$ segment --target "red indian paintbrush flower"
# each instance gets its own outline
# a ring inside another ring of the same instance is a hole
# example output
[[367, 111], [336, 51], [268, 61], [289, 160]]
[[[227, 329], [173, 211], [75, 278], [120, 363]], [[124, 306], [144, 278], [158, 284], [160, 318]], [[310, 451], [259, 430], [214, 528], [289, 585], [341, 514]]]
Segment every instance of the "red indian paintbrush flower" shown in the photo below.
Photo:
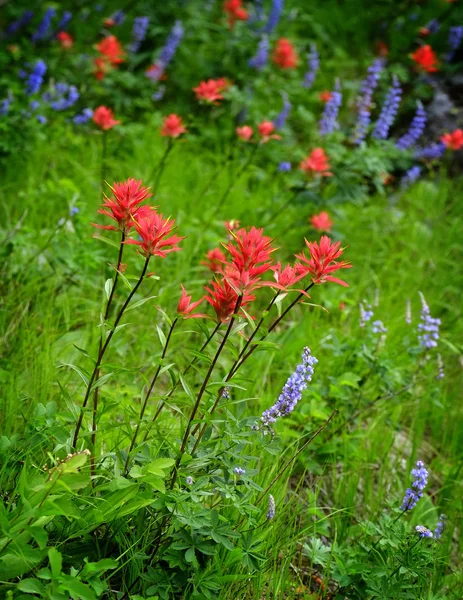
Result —
[[164, 219], [162, 215], [153, 209], [136, 217], [138, 217], [134, 222], [134, 226], [141, 240], [135, 239], [126, 240], [125, 243], [139, 246], [139, 251], [147, 258], [151, 255], [159, 256], [163, 258], [169, 253], [182, 249], [176, 245], [185, 238], [176, 235], [170, 235], [175, 227], [175, 220], [168, 218]]
[[176, 138], [183, 134], [187, 132], [187, 130], [184, 125], [181, 117], [175, 114], [171, 114], [165, 117], [161, 131], [161, 135], [167, 137]]
[[72, 36], [68, 33], [64, 31], [62, 31], [57, 33], [56, 37], [60, 43], [61, 47], [67, 49], [72, 47], [74, 42], [74, 40]]
[[283, 69], [289, 69], [296, 68], [298, 60], [298, 57], [293, 45], [288, 39], [284, 38], [278, 40], [274, 51], [272, 57], [273, 62], [277, 65]]
[[309, 174], [313, 174], [318, 173], [322, 176], [327, 177], [333, 174], [329, 172], [330, 166], [327, 156], [322, 148], [315, 148], [309, 156], [300, 163], [300, 169]]
[[439, 61], [438, 61], [435, 53], [430, 45], [424, 45], [416, 50], [411, 56], [411, 57], [418, 67], [425, 71], [429, 73], [439, 71], [438, 67]]
[[111, 65], [104, 57], [99, 57], [94, 59], [95, 70], [94, 71], [95, 78], [98, 80], [102, 80], [105, 76], [107, 72], [111, 70]]
[[332, 96], [332, 92], [328, 90], [322, 92], [320, 92], [319, 95], [320, 100], [325, 103], [329, 100], [330, 100]]
[[333, 282], [348, 287], [348, 284], [342, 280], [332, 277], [331, 273], [344, 268], [352, 268], [351, 264], [345, 261], [335, 261], [342, 255], [344, 250], [340, 246], [341, 242], [332, 243], [330, 238], [326, 236], [321, 236], [320, 243], [304, 241], [310, 253], [310, 258], [307, 258], [304, 253], [294, 255], [301, 261], [301, 269], [305, 269], [305, 274], [310, 274], [312, 281], [316, 284], [321, 284], [327, 282]]
[[101, 107], [96, 108], [93, 115], [93, 120], [97, 126], [104, 130], [108, 130], [121, 123], [119, 121], [114, 119], [114, 115], [112, 110], [104, 106], [99, 106]]
[[244, 141], [249, 141], [253, 134], [253, 128], [249, 126], [245, 125], [241, 127], [237, 127], [235, 131], [239, 139], [243, 140]]
[[145, 206], [141, 207], [140, 204], [152, 195], [148, 189], [142, 185], [142, 181], [130, 178], [122, 183], [114, 183], [113, 186], [109, 186], [113, 194], [111, 198], [105, 197], [105, 201], [98, 213], [105, 215], [117, 222], [117, 227], [112, 225], [102, 226], [104, 225], [93, 224], [96, 228], [126, 232], [135, 225], [134, 219], [138, 218], [142, 215], [152, 210], [151, 207]]
[[233, 29], [234, 25], [237, 20], [247, 20], [249, 15], [247, 10], [242, 6], [243, 4], [242, 0], [226, 0], [223, 5], [223, 10], [228, 16], [228, 21], [230, 29]]
[[200, 263], [204, 265], [209, 268], [212, 272], [217, 273], [222, 273], [224, 269], [224, 265], [228, 262], [225, 255], [220, 248], [215, 248], [215, 249], [208, 251], [206, 256], [206, 260]]
[[113, 34], [104, 38], [97, 46], [97, 50], [113, 65], [123, 63], [125, 59], [123, 57], [125, 54], [119, 41]]
[[277, 139], [277, 140], [281, 139], [281, 136], [273, 133], [275, 130], [275, 124], [271, 121], [263, 121], [258, 127], [259, 133], [261, 137], [261, 143], [265, 143], [272, 139]]
[[202, 81], [197, 87], [193, 88], [197, 99], [209, 103], [218, 104], [224, 98], [221, 92], [227, 87], [226, 79], [222, 78], [218, 80], [209, 79], [208, 81]]
[[325, 231], [329, 232], [333, 224], [327, 212], [323, 211], [321, 213], [314, 215], [309, 219], [312, 225], [316, 230]]
[[460, 150], [463, 146], [463, 130], [459, 129], [455, 129], [452, 133], [447, 133], [443, 135], [440, 139], [445, 145], [448, 149], [455, 150]]
[[[273, 266], [269, 268], [273, 271], [276, 282], [264, 282], [263, 285], [277, 289], [286, 293], [290, 291], [294, 284], [306, 276], [307, 271], [299, 262], [292, 266], [288, 264], [283, 269], [280, 261]], [[302, 290], [295, 290], [307, 296], [309, 295], [306, 292]]]
[[204, 301], [205, 297], [203, 296], [199, 301], [191, 302], [193, 296], [188, 296], [186, 291], [183, 285], [181, 283], [182, 293], [180, 299], [178, 303], [177, 310], [178, 314], [186, 318], [207, 318], [207, 314], [196, 313], [192, 312]]
[[[225, 280], [219, 281], [213, 281], [210, 283], [210, 287], [204, 286], [208, 294], [204, 299], [214, 308], [218, 321], [225, 322], [231, 318], [233, 314], [239, 297], [237, 291]], [[243, 294], [241, 302], [241, 308], [244, 307], [256, 298], [254, 296], [247, 294]]]
[[250, 271], [252, 276], [261, 275], [269, 269], [271, 262], [271, 255], [276, 249], [272, 247], [273, 239], [263, 234], [263, 229], [258, 229], [253, 226], [248, 232], [244, 228], [234, 232], [230, 232], [234, 238], [228, 244], [224, 244], [224, 248], [229, 252], [233, 266], [240, 271]]

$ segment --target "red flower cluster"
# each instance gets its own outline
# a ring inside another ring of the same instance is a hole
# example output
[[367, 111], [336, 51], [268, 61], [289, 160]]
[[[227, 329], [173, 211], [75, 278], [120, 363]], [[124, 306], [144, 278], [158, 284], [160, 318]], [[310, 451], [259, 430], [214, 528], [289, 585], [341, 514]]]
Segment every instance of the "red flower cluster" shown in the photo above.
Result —
[[74, 40], [72, 36], [68, 33], [64, 31], [60, 31], [62, 32], [57, 33], [56, 37], [60, 43], [61, 47], [67, 49], [72, 47], [74, 42]]
[[207, 81], [202, 81], [197, 87], [193, 88], [197, 99], [201, 101], [213, 104], [219, 104], [222, 99], [224, 98], [222, 93], [229, 85], [228, 81], [224, 78], [221, 78], [216, 80], [210, 79]]
[[140, 239], [129, 239], [124, 243], [138, 246], [140, 253], [147, 258], [153, 255], [164, 258], [169, 253], [181, 250], [177, 244], [185, 238], [175, 235], [171, 235], [175, 227], [175, 220], [169, 218], [165, 218], [153, 208], [141, 212], [139, 211], [134, 222], [134, 227]]
[[291, 69], [296, 68], [298, 62], [298, 58], [297, 54], [293, 45], [289, 40], [285, 38], [281, 38], [277, 43], [273, 53], [272, 58], [273, 62], [281, 68], [284, 69]]
[[329, 100], [330, 100], [332, 96], [332, 92], [328, 90], [326, 91], [320, 92], [319, 95], [320, 100], [325, 103]]
[[245, 125], [244, 126], [236, 128], [236, 133], [239, 139], [243, 140], [244, 141], [249, 141], [249, 140], [253, 135], [253, 131], [252, 127]]
[[102, 80], [107, 72], [113, 67], [117, 66], [119, 64], [124, 62], [124, 52], [120, 43], [116, 36], [111, 35], [106, 37], [97, 45], [97, 49], [101, 56], [94, 59], [94, 63], [96, 68], [94, 73], [97, 80]]
[[177, 310], [178, 314], [186, 318], [207, 318], [207, 314], [197, 313], [192, 312], [204, 301], [205, 297], [203, 296], [199, 301], [191, 302], [193, 296], [188, 296], [186, 291], [183, 285], [181, 285], [182, 293], [180, 299], [178, 303]]
[[120, 121], [114, 119], [114, 115], [112, 110], [104, 106], [99, 106], [101, 107], [96, 108], [93, 114], [93, 120], [97, 126], [104, 130], [108, 130], [116, 125], [120, 124]]
[[438, 66], [439, 62], [434, 51], [433, 50], [430, 45], [424, 45], [417, 49], [411, 56], [416, 65], [424, 71], [429, 72], [429, 73], [439, 71]]
[[126, 233], [134, 226], [136, 221], [142, 215], [152, 210], [147, 206], [140, 206], [142, 202], [152, 196], [148, 188], [144, 187], [141, 182], [129, 177], [127, 181], [120, 183], [115, 183], [110, 187], [112, 194], [111, 198], [105, 197], [105, 202], [97, 212], [108, 216], [117, 223], [117, 227], [112, 225], [102, 225], [92, 224], [96, 227], [101, 229], [119, 231]]
[[176, 138], [183, 134], [187, 132], [187, 130], [184, 125], [181, 117], [175, 114], [171, 114], [165, 117], [161, 131], [161, 135], [167, 137]]
[[459, 129], [455, 129], [452, 133], [447, 133], [443, 135], [440, 139], [445, 145], [449, 149], [457, 151], [463, 148], [463, 130]]
[[312, 225], [316, 230], [329, 232], [333, 224], [330, 218], [328, 213], [325, 211], [311, 217], [310, 221]]
[[271, 121], [263, 121], [258, 127], [259, 133], [261, 137], [261, 142], [266, 143], [272, 139], [276, 139], [277, 140], [281, 139], [281, 136], [273, 133], [275, 130], [275, 124]]
[[300, 169], [308, 174], [312, 175], [317, 173], [324, 177], [332, 176], [333, 173], [329, 172], [330, 166], [327, 156], [322, 148], [315, 148], [309, 156], [300, 163]]
[[230, 29], [233, 29], [236, 21], [240, 20], [244, 21], [248, 19], [248, 12], [243, 6], [242, 0], [227, 0], [224, 2], [223, 9], [228, 17], [228, 21]]
[[300, 260], [308, 275], [309, 273], [314, 284], [321, 284], [327, 282], [333, 282], [348, 288], [348, 284], [342, 280], [332, 277], [332, 273], [343, 268], [351, 268], [351, 264], [345, 261], [335, 261], [342, 255], [343, 250], [340, 246], [340, 241], [332, 244], [330, 238], [326, 236], [321, 236], [320, 243], [304, 241], [310, 253], [310, 258], [307, 258], [304, 253], [296, 254], [296, 258]]

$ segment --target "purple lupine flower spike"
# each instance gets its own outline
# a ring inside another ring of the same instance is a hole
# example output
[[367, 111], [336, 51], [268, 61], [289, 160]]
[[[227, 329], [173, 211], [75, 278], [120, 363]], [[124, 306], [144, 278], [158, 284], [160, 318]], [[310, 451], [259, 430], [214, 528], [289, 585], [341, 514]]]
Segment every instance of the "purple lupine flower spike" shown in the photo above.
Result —
[[132, 33], [133, 42], [130, 46], [130, 51], [135, 53], [139, 50], [140, 46], [144, 39], [146, 35], [149, 23], [149, 17], [145, 17], [136, 17], [133, 24]]
[[365, 307], [363, 303], [360, 303], [359, 307], [360, 309], [360, 318], [359, 327], [364, 328], [366, 324], [367, 323], [371, 320], [374, 314], [374, 313], [370, 304], [369, 303], [365, 303]]
[[0, 116], [3, 116], [7, 114], [9, 110], [10, 105], [12, 101], [12, 99], [8, 97], [0, 101]]
[[84, 108], [81, 113], [74, 116], [72, 120], [77, 125], [79, 125], [87, 123], [93, 116], [93, 110], [89, 108]]
[[45, 62], [40, 59], [35, 63], [33, 70], [29, 75], [26, 84], [26, 94], [31, 95], [39, 91], [43, 81], [43, 79], [47, 69]]
[[441, 142], [436, 142], [424, 147], [418, 148], [415, 152], [415, 159], [432, 160], [437, 160], [441, 158], [445, 152], [446, 148], [445, 144]]
[[263, 69], [266, 65], [268, 61], [269, 51], [270, 47], [268, 37], [265, 35], [263, 35], [260, 40], [257, 49], [256, 53], [248, 62], [248, 66], [259, 70]]
[[421, 291], [420, 294], [422, 305], [422, 309], [420, 317], [420, 322], [418, 326], [419, 333], [418, 338], [420, 345], [426, 349], [429, 349], [437, 346], [437, 342], [439, 338], [439, 327], [441, 323], [441, 319], [431, 317], [430, 310], [428, 305]]
[[76, 103], [80, 96], [75, 86], [64, 83], [56, 83], [54, 88], [42, 95], [42, 99], [46, 102], [50, 104], [51, 108], [56, 111], [60, 111], [68, 109]]
[[69, 11], [64, 11], [62, 16], [58, 24], [57, 29], [58, 32], [66, 30], [72, 17], [72, 13]]
[[30, 22], [34, 14], [34, 12], [30, 10], [26, 10], [23, 14], [19, 19], [10, 24], [7, 30], [7, 35], [13, 35]]
[[401, 180], [400, 184], [403, 189], [407, 188], [412, 184], [420, 177], [421, 173], [421, 167], [417, 166], [414, 166], [408, 170], [404, 175]]
[[292, 106], [290, 102], [286, 93], [283, 93], [283, 107], [281, 111], [277, 116], [273, 122], [276, 130], [280, 129], [284, 127]]
[[421, 102], [417, 102], [417, 109], [414, 117], [410, 125], [408, 132], [401, 137], [396, 143], [396, 147], [402, 150], [407, 149], [414, 145], [423, 133], [427, 120], [427, 114]]
[[396, 76], [393, 77], [393, 82], [387, 93], [381, 112], [377, 121], [372, 135], [377, 139], [386, 139], [388, 136], [389, 130], [397, 114], [401, 99], [402, 93], [402, 89]]
[[372, 327], [371, 329], [373, 334], [384, 334], [388, 331], [381, 320], [377, 320], [373, 322], [372, 323]]
[[434, 538], [436, 539], [440, 539], [445, 526], [446, 515], [444, 514], [440, 514], [439, 519], [439, 520], [434, 531]]
[[416, 468], [412, 469], [411, 474], [414, 478], [411, 487], [407, 489], [401, 506], [401, 510], [406, 511], [414, 508], [419, 500], [423, 496], [423, 492], [428, 482], [428, 473], [422, 461], [417, 461]]
[[309, 348], [305, 346], [302, 356], [302, 363], [297, 366], [294, 372], [287, 381], [276, 403], [269, 409], [262, 413], [261, 420], [263, 427], [267, 430], [272, 431], [270, 425], [274, 423], [280, 417], [288, 416], [294, 409], [302, 397], [303, 392], [312, 378], [314, 371], [313, 367], [318, 361], [311, 353]]
[[441, 380], [445, 377], [444, 366], [441, 355], [439, 353], [437, 356], [437, 367], [438, 371], [436, 377], [437, 380]]
[[431, 538], [433, 537], [433, 533], [427, 528], [421, 525], [417, 525], [415, 528], [416, 532], [420, 535], [420, 538]]
[[291, 163], [287, 161], [283, 161], [279, 163], [278, 168], [277, 170], [280, 172], [289, 172], [291, 169]]
[[358, 116], [356, 126], [353, 135], [353, 141], [355, 144], [359, 144], [363, 142], [367, 133], [371, 118], [371, 107], [374, 90], [376, 89], [384, 63], [383, 59], [378, 58], [369, 66], [367, 76], [363, 82], [357, 102]]
[[446, 61], [450, 62], [453, 58], [457, 49], [460, 47], [463, 37], [463, 26], [453, 26], [449, 28], [448, 42], [449, 48], [449, 52], [446, 57]]
[[340, 90], [340, 84], [339, 80], [336, 80], [334, 91], [331, 94], [331, 96], [325, 104], [323, 115], [319, 123], [319, 133], [322, 135], [326, 135], [331, 133], [339, 127], [337, 120], [338, 115], [342, 102], [342, 94]]
[[312, 87], [314, 83], [320, 64], [319, 55], [315, 44], [313, 42], [311, 45], [311, 50], [308, 56], [308, 69], [304, 77], [303, 81], [302, 86], [308, 89]]
[[161, 51], [160, 55], [156, 62], [157, 70], [153, 70], [148, 76], [155, 81], [159, 80], [163, 74], [166, 68], [174, 56], [178, 46], [184, 34], [184, 29], [181, 21], [177, 20], [171, 30], [164, 46]]
[[235, 467], [233, 470], [234, 474], [238, 475], [239, 476], [243, 475], [247, 472], [246, 471], [244, 468], [240, 467]]
[[272, 33], [277, 26], [281, 17], [283, 10], [284, 0], [273, 0], [268, 20], [262, 32], [268, 33]]
[[118, 10], [110, 16], [110, 20], [114, 22], [115, 25], [121, 25], [125, 20], [126, 16], [123, 10]]
[[49, 33], [51, 22], [56, 12], [54, 8], [50, 8], [45, 12], [44, 16], [37, 29], [33, 34], [31, 38], [33, 42], [45, 39]]

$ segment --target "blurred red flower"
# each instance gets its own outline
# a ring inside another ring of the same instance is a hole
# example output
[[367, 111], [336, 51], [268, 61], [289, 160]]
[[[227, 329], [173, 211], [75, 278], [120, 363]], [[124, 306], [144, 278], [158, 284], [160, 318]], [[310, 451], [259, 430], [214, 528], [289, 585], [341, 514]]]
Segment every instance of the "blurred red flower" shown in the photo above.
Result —
[[335, 261], [342, 255], [344, 250], [340, 246], [341, 242], [332, 243], [330, 238], [326, 236], [321, 236], [320, 243], [304, 241], [310, 253], [310, 258], [307, 258], [303, 252], [295, 255], [301, 262], [306, 274], [310, 274], [312, 281], [316, 284], [321, 284], [327, 282], [333, 282], [348, 288], [348, 284], [342, 280], [332, 277], [331, 273], [344, 268], [352, 268], [351, 264], [345, 261]]
[[325, 177], [332, 176], [332, 172], [329, 172], [330, 166], [327, 156], [322, 148], [315, 148], [309, 156], [300, 163], [300, 169], [309, 174], [319, 173], [320, 175]]
[[326, 103], [327, 101], [331, 99], [332, 95], [332, 92], [327, 90], [319, 93], [319, 97], [321, 101]]
[[443, 135], [440, 139], [445, 145], [448, 149], [455, 150], [460, 150], [463, 146], [463, 130], [459, 129], [455, 129], [452, 133], [447, 133]]
[[212, 272], [217, 273], [222, 273], [227, 260], [225, 255], [220, 248], [215, 248], [215, 249], [208, 251], [206, 256], [206, 260], [201, 262], [201, 263], [209, 268]]
[[60, 31], [56, 36], [62, 48], [70, 48], [73, 46], [74, 40], [72, 36], [68, 33], [64, 31]]
[[423, 70], [427, 72], [435, 72], [439, 70], [438, 67], [439, 62], [434, 51], [433, 50], [430, 45], [424, 45], [417, 49], [411, 56], [414, 62]]
[[104, 106], [101, 106], [96, 108], [93, 114], [93, 120], [97, 126], [104, 130], [108, 130], [117, 125], [120, 124], [120, 121], [114, 119], [114, 115], [112, 110]]
[[193, 88], [193, 92], [194, 91], [198, 100], [210, 103], [217, 104], [223, 99], [222, 91], [226, 88], [227, 84], [226, 80], [222, 78], [218, 80], [209, 79], [208, 81], [202, 81], [197, 87]]
[[233, 29], [234, 25], [237, 20], [247, 20], [249, 15], [247, 10], [243, 6], [242, 0], [226, 0], [223, 5], [223, 10], [228, 16], [228, 21], [230, 29]]
[[167, 137], [176, 138], [183, 134], [187, 132], [187, 130], [184, 125], [181, 117], [175, 114], [171, 114], [165, 117], [161, 131], [161, 135]]
[[97, 49], [102, 55], [106, 57], [109, 62], [113, 65], [123, 63], [125, 59], [123, 57], [125, 53], [118, 39], [113, 35], [105, 37], [97, 46]]
[[283, 69], [289, 69], [296, 68], [298, 60], [298, 57], [293, 45], [287, 38], [282, 38], [278, 40], [272, 56], [272, 59], [274, 63]]
[[247, 141], [251, 138], [253, 134], [253, 128], [249, 126], [245, 125], [241, 127], [237, 127], [235, 131], [239, 139], [244, 140], [242, 141]]
[[261, 135], [261, 139], [262, 143], [265, 143], [272, 139], [276, 139], [277, 140], [281, 139], [281, 136], [273, 133], [275, 130], [274, 122], [270, 121], [264, 121], [258, 126], [259, 134]]
[[329, 232], [333, 224], [327, 212], [324, 211], [320, 213], [312, 216], [310, 220], [311, 224], [316, 230], [325, 231]]

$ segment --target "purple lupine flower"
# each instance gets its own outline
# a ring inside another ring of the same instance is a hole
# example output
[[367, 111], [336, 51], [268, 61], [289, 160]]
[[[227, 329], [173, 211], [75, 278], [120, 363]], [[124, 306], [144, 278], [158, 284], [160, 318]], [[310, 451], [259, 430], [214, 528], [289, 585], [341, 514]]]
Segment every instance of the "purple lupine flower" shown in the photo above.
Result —
[[37, 115], [37, 121], [42, 124], [46, 124], [47, 122], [47, 118], [43, 115]]
[[130, 51], [134, 53], [138, 51], [141, 44], [145, 38], [149, 23], [149, 17], [145, 17], [136, 17], [133, 24], [132, 33], [133, 42], [130, 46]]
[[6, 98], [0, 101], [0, 116], [3, 116], [7, 114], [9, 110], [10, 105], [12, 101], [12, 99], [10, 98]]
[[439, 29], [440, 25], [437, 19], [432, 19], [432, 20], [428, 22], [425, 26], [425, 29], [429, 31], [430, 34], [436, 33]]
[[40, 105], [39, 101], [35, 100], [33, 100], [29, 103], [29, 107], [31, 111], [35, 111]]
[[420, 534], [420, 538], [432, 538], [433, 534], [430, 530], [425, 527], [421, 525], [417, 525], [415, 528], [416, 532]]
[[404, 189], [411, 185], [420, 177], [421, 173], [421, 167], [417, 166], [414, 166], [405, 173], [400, 182], [401, 187]]
[[373, 322], [372, 323], [372, 327], [371, 329], [373, 334], [384, 334], [388, 331], [381, 320], [377, 320]]
[[193, 485], [194, 481], [193, 477], [189, 476], [188, 475], [185, 479], [185, 483], [190, 486]]
[[72, 120], [73, 120], [74, 124], [79, 125], [87, 123], [93, 116], [93, 110], [89, 108], [85, 108], [81, 113], [74, 116]]
[[423, 133], [427, 120], [427, 114], [421, 102], [417, 102], [417, 109], [414, 117], [410, 125], [408, 132], [401, 137], [396, 143], [396, 148], [403, 150], [407, 149], [414, 145]]
[[410, 299], [407, 299], [406, 305], [406, 309], [405, 320], [407, 324], [411, 324], [412, 320], [411, 306], [411, 302]]
[[238, 475], [239, 476], [243, 475], [247, 472], [246, 471], [244, 468], [240, 467], [235, 467], [233, 470], [234, 474]]
[[420, 294], [422, 305], [422, 309], [420, 317], [420, 322], [418, 326], [418, 331], [419, 333], [418, 338], [420, 345], [426, 349], [429, 349], [437, 346], [437, 342], [439, 338], [439, 327], [441, 323], [441, 319], [431, 317], [430, 310], [428, 305], [421, 291]]
[[315, 44], [312, 42], [310, 52], [308, 56], [308, 69], [304, 77], [302, 84], [302, 86], [308, 89], [312, 87], [314, 83], [320, 64], [319, 55]]
[[437, 367], [438, 371], [436, 377], [437, 380], [441, 380], [445, 377], [444, 366], [440, 353], [437, 356]]
[[281, 172], [289, 172], [291, 169], [291, 163], [287, 161], [283, 161], [279, 163], [277, 170]]
[[43, 81], [43, 79], [47, 69], [45, 62], [40, 59], [35, 63], [33, 70], [29, 75], [26, 84], [26, 94], [31, 95], [39, 91]]
[[50, 8], [45, 12], [44, 16], [37, 29], [33, 34], [31, 39], [34, 42], [45, 39], [49, 33], [51, 22], [56, 12], [54, 8]]
[[229, 386], [225, 386], [223, 389], [221, 394], [222, 398], [226, 399], [230, 399], [230, 388]]
[[419, 500], [423, 496], [423, 492], [428, 482], [428, 473], [422, 461], [417, 461], [416, 468], [412, 469], [411, 474], [414, 478], [411, 487], [407, 489], [401, 506], [401, 510], [404, 511], [410, 510], [414, 508]]
[[152, 96], [152, 100], [155, 101], [161, 101], [164, 96], [166, 90], [166, 86], [165, 85], [161, 85], [158, 89]]
[[371, 107], [374, 90], [376, 89], [384, 63], [383, 59], [377, 58], [368, 68], [368, 73], [362, 84], [357, 102], [358, 115], [357, 122], [353, 135], [353, 142], [356, 144], [360, 144], [365, 139], [371, 118]]
[[268, 20], [263, 30], [266, 33], [272, 33], [277, 26], [281, 17], [283, 10], [284, 0], [273, 0], [269, 15]]
[[362, 302], [359, 306], [360, 310], [360, 319], [359, 326], [363, 328], [365, 327], [366, 323], [370, 321], [373, 317], [374, 313], [370, 304], [369, 303], [365, 303], [365, 308]]
[[70, 216], [74, 216], [79, 213], [79, 208], [75, 206], [72, 206], [69, 212]]
[[446, 59], [449, 63], [452, 60], [456, 51], [460, 46], [461, 42], [463, 38], [463, 26], [453, 26], [449, 28], [448, 43], [450, 49], [448, 55], [447, 53]]
[[436, 539], [440, 539], [442, 535], [443, 530], [445, 526], [446, 515], [444, 514], [440, 514], [439, 519], [439, 520], [434, 531], [434, 538]]
[[13, 35], [30, 22], [34, 14], [34, 12], [30, 10], [26, 10], [21, 17], [9, 25], [7, 29], [7, 35]]
[[184, 29], [181, 21], [177, 20], [171, 30], [164, 46], [162, 49], [159, 57], [155, 64], [157, 68], [150, 71], [148, 77], [154, 81], [158, 81], [163, 74], [165, 69], [172, 59], [181, 40], [184, 34]]
[[256, 53], [248, 62], [248, 66], [259, 70], [263, 69], [266, 65], [268, 61], [269, 51], [270, 47], [268, 37], [269, 36], [263, 35], [259, 41]]
[[262, 413], [261, 420], [264, 428], [271, 430], [270, 424], [276, 422], [277, 418], [286, 416], [292, 412], [301, 398], [303, 392], [312, 378], [314, 371], [313, 366], [319, 361], [312, 356], [309, 348], [305, 346], [302, 356], [302, 363], [297, 366], [294, 372], [287, 381], [276, 403], [269, 409]]
[[340, 84], [339, 80], [336, 80], [335, 86], [330, 98], [329, 98], [325, 104], [323, 114], [319, 124], [319, 133], [322, 135], [326, 135], [331, 133], [340, 126], [337, 121], [338, 114], [342, 103], [342, 94], [340, 90]]
[[64, 12], [58, 24], [57, 29], [58, 32], [66, 30], [72, 17], [72, 13], [69, 11], [64, 11]]
[[276, 509], [275, 501], [273, 495], [269, 494], [268, 501], [268, 505], [267, 520], [271, 520], [275, 517]]
[[421, 148], [417, 148], [415, 152], [415, 159], [433, 160], [437, 160], [441, 158], [445, 152], [446, 148], [445, 144], [441, 142], [437, 142]]
[[58, 111], [66, 110], [75, 104], [79, 98], [79, 93], [75, 86], [64, 83], [57, 83], [52, 90], [46, 92], [42, 95], [42, 99], [49, 104], [53, 110]]
[[280, 129], [284, 127], [292, 106], [290, 102], [286, 93], [283, 93], [283, 105], [282, 109], [273, 122], [276, 130]]
[[386, 139], [388, 136], [389, 130], [397, 114], [401, 99], [402, 94], [402, 90], [397, 77], [393, 75], [393, 82], [386, 95], [384, 103], [372, 134], [375, 139]]
[[253, 12], [250, 18], [248, 21], [250, 24], [261, 21], [264, 19], [264, 13], [263, 0], [254, 0], [253, 3]]
[[114, 22], [115, 25], [121, 25], [125, 20], [126, 16], [123, 10], [118, 10], [110, 16], [110, 20]]

